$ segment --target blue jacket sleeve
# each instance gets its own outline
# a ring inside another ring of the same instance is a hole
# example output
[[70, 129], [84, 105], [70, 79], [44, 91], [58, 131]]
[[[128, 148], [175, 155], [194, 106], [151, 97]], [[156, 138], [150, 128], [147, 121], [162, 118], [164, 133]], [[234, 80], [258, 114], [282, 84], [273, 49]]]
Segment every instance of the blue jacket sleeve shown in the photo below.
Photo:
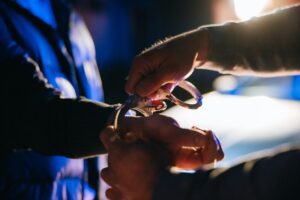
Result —
[[46, 154], [57, 155], [62, 155], [70, 157], [82, 157], [95, 155], [103, 152], [104, 150], [99, 138], [100, 130], [105, 126], [110, 113], [114, 110], [113, 107], [102, 103], [93, 102], [83, 98], [73, 99], [62, 99], [59, 92], [54, 89], [47, 81], [40, 69], [39, 66], [13, 38], [8, 31], [4, 20], [0, 15], [0, 53], [1, 81], [1, 134], [0, 147], [1, 151], [9, 151], [17, 149], [32, 149]]

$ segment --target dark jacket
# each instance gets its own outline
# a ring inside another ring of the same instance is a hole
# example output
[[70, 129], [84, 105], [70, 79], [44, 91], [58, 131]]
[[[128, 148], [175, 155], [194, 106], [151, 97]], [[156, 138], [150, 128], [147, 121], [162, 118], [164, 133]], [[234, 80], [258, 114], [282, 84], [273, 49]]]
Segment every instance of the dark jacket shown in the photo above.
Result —
[[248, 75], [250, 71], [255, 72], [255, 75], [261, 74], [280, 73], [281, 75], [285, 73], [299, 73], [300, 69], [300, 61], [299, 57], [300, 47], [300, 4], [281, 9], [261, 17], [257, 17], [247, 21], [239, 22], [231, 22], [218, 26], [207, 26], [208, 34], [210, 39], [209, 44], [209, 51], [207, 60], [213, 63], [213, 69], [225, 73], [235, 73], [240, 74], [246, 71]]
[[[113, 109], [111, 106], [78, 96], [86, 96], [95, 100], [102, 100], [102, 94], [101, 81], [95, 60], [92, 42], [82, 21], [64, 0], [51, 0], [58, 24], [57, 31], [47, 24], [10, 0], [1, 0], [0, 5], [0, 53], [1, 81], [1, 138], [0, 142], [1, 158], [0, 183], [0, 199], [61, 199], [65, 197], [72, 199], [81, 198], [82, 192], [88, 193], [89, 188], [83, 179], [84, 163], [82, 159], [70, 159], [66, 157], [77, 158], [101, 154], [104, 149], [99, 139], [99, 135]], [[57, 85], [56, 78], [61, 78], [73, 88], [78, 98], [65, 98], [63, 95], [65, 91]], [[56, 67], [61, 71], [53, 78], [48, 80], [47, 71]], [[88, 89], [99, 89], [99, 93], [94, 93]], [[87, 83], [93, 86], [85, 87]], [[86, 73], [91, 72], [93, 77]]]
[[298, 199], [299, 194], [300, 178], [299, 167], [300, 169], [300, 147], [294, 149], [291, 146], [289, 151], [281, 150], [283, 152], [274, 152], [267, 155], [259, 155], [260, 158], [248, 160], [248, 161], [229, 168], [223, 168], [207, 171], [202, 171], [200, 170], [193, 174], [184, 173], [178, 174], [173, 174], [166, 171], [161, 174], [159, 182], [155, 186], [153, 200], [160, 200], [170, 199], [175, 200], [280, 200], [284, 199], [287, 200]]
[[[218, 169], [207, 171], [200, 170], [192, 174], [185, 173], [177, 174], [173, 174], [167, 171], [162, 172], [161, 176], [155, 186], [153, 199], [158, 200], [172, 199], [173, 200], [266, 200], [299, 199], [300, 173], [300, 147], [286, 147], [285, 151], [278, 152], [245, 162], [226, 169]], [[227, 72], [240, 74], [244, 71], [248, 72], [263, 73], [273, 73], [277, 72], [281, 73], [288, 72], [300, 73], [300, 4], [289, 8], [283, 9], [268, 15], [237, 23], [233, 22], [218, 26], [210, 26], [206, 27], [210, 41], [209, 46], [208, 60], [214, 64], [213, 69], [219, 69], [220, 72]]]

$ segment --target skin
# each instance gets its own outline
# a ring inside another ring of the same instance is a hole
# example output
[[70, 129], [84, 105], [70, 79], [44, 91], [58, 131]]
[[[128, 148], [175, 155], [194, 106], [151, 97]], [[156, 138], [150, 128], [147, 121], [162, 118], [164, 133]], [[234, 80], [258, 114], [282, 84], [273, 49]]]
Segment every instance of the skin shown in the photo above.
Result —
[[[101, 139], [108, 152], [108, 159], [109, 167], [104, 169], [101, 173], [102, 178], [112, 187], [106, 191], [107, 198], [115, 200], [125, 199], [136, 200], [144, 200], [151, 199], [152, 189], [155, 182], [161, 169], [170, 166], [175, 166], [186, 169], [197, 169], [202, 167], [207, 164], [223, 159], [224, 154], [218, 140], [211, 131], [197, 128], [187, 129], [180, 128], [177, 122], [170, 118], [158, 115], [154, 115], [146, 118], [124, 118], [121, 127], [121, 132], [125, 134], [129, 132], [130, 138], [126, 141], [114, 140], [114, 130], [110, 126], [101, 133]], [[205, 62], [208, 50], [208, 43], [207, 32], [200, 30], [195, 30], [167, 40], [161, 43], [157, 44], [143, 52], [135, 58], [128, 79], [126, 86], [126, 91], [130, 94], [136, 94], [140, 96], [155, 96], [155, 91], [162, 87], [167, 90], [171, 90], [177, 82], [186, 78], [192, 73], [195, 68]], [[134, 135], [135, 140], [132, 140], [132, 135]]]
[[[146, 50], [136, 57], [132, 65], [125, 88], [129, 94], [135, 94], [144, 97], [151, 97], [155, 98], [157, 89], [162, 88], [171, 90], [178, 82], [185, 79], [191, 75], [194, 69], [200, 67], [204, 69], [219, 71], [224, 69], [211, 65], [208, 55], [210, 46], [208, 34], [205, 28], [200, 28], [174, 37], [162, 42], [158, 43]], [[118, 196], [121, 200], [124, 196], [128, 199], [151, 199], [151, 189], [153, 186], [153, 180], [148, 181], [146, 174], [150, 171], [155, 178], [159, 173], [155, 170], [160, 167], [158, 163], [151, 162], [144, 165], [142, 163], [138, 165], [139, 170], [143, 169], [141, 174], [135, 173], [136, 177], [141, 178], [146, 177], [146, 185], [140, 187], [144, 189], [146, 196], [142, 195], [132, 198], [131, 193], [118, 187], [118, 184], [111, 184], [112, 188], [108, 194]], [[298, 74], [299, 70], [285, 70], [286, 66], [279, 68], [277, 72], [251, 69], [243, 66], [244, 62], [243, 57], [238, 57], [234, 67], [227, 69], [226, 73], [241, 75], [271, 76], [280, 75], [287, 75]], [[189, 153], [181, 157], [182, 149], [178, 149], [174, 155], [173, 147], [168, 146], [168, 143], [162, 143], [167, 146], [167, 152], [171, 152], [171, 157], [176, 165], [193, 168], [198, 165], [191, 165], [193, 158], [188, 157], [196, 155]], [[218, 160], [218, 147], [212, 143], [207, 142], [204, 149], [200, 152], [202, 159], [197, 159], [203, 162], [197, 166], [199, 167], [203, 166], [203, 163], [211, 161], [214, 157]], [[114, 174], [121, 173], [112, 170], [114, 163], [112, 162], [103, 177], [111, 180], [107, 174]], [[155, 153], [146, 153], [146, 149], [141, 148], [137, 151], [143, 152], [145, 157], [150, 160], [155, 158]], [[211, 131], [202, 133], [207, 139], [207, 141], [216, 141]], [[128, 169], [135, 166], [130, 166], [130, 163], [123, 163]], [[124, 174], [117, 174], [121, 176], [115, 180], [121, 180]], [[213, 155], [206, 160], [204, 155]], [[139, 193], [139, 186], [135, 186], [137, 193]], [[197, 128], [193, 131], [203, 132]], [[164, 127], [163, 123], [159, 128]], [[155, 140], [159, 140], [161, 135]], [[176, 161], [178, 158], [180, 162]]]
[[151, 189], [159, 172], [159, 170], [163, 165], [164, 162], [157, 157], [157, 153], [162, 153], [162, 151], [152, 144], [147, 142], [141, 141], [130, 144], [121, 140], [112, 141], [111, 139], [114, 135], [114, 131], [112, 127], [108, 127], [101, 133], [101, 139], [108, 152], [108, 159], [109, 167], [102, 170], [101, 175], [102, 179], [112, 187], [105, 192], [108, 199], [115, 200], [127, 199], [128, 200], [143, 200], [151, 199]]
[[126, 133], [130, 132], [134, 137], [148, 142], [157, 144], [166, 151], [168, 152], [169, 159], [173, 166], [185, 169], [192, 169], [192, 170], [200, 168], [204, 165], [214, 162], [214, 161], [223, 159], [224, 155], [220, 142], [214, 134], [209, 130], [204, 130], [194, 127], [191, 129], [187, 129], [181, 128], [177, 122], [172, 118], [160, 115], [153, 115], [147, 118], [141, 117], [128, 117], [124, 119], [121, 125], [121, 132]]
[[207, 32], [203, 29], [195, 30], [191, 31], [166, 40], [166, 41], [157, 44], [138, 55], [133, 62], [128, 78], [125, 89], [130, 94], [136, 94], [140, 96], [149, 96], [154, 95], [157, 90], [162, 87], [169, 89], [179, 81], [185, 79], [190, 76], [195, 68], [205, 62], [208, 51], [208, 37]]
[[128, 118], [123, 121], [122, 128], [122, 132], [130, 131], [135, 135], [136, 139], [130, 142], [123, 140], [116, 140], [113, 127], [107, 127], [101, 134], [101, 139], [108, 152], [108, 159], [109, 167], [102, 170], [101, 175], [104, 181], [112, 187], [106, 191], [106, 195], [109, 199], [116, 200], [126, 199], [131, 200], [144, 200], [151, 199], [152, 191], [153, 186], [159, 174], [160, 170], [170, 166], [175, 166], [186, 169], [196, 169], [220, 159], [224, 158], [224, 154], [218, 140], [211, 131], [205, 131], [194, 127], [193, 129], [183, 129], [179, 127], [176, 121], [168, 117], [156, 115], [145, 118]]

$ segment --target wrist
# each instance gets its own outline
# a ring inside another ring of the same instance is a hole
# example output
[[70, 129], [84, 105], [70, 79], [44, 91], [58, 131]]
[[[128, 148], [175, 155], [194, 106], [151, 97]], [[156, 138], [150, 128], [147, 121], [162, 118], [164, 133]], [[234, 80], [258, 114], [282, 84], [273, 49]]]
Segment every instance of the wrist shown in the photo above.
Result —
[[[139, 120], [139, 118], [133, 117], [131, 112], [129, 115], [128, 113], [124, 116], [119, 116], [117, 122], [116, 120], [118, 112], [119, 107], [120, 109], [121, 104], [116, 104], [115, 106], [115, 110], [112, 112], [107, 121], [107, 126], [113, 126], [115, 130], [117, 133], [117, 138], [124, 140], [122, 141], [130, 142], [134, 142], [137, 138], [142, 139], [142, 134], [140, 135], [137, 133], [132, 133], [128, 128], [128, 121], [131, 121], [132, 124], [132, 120]], [[116, 127], [116, 123], [118, 124]]]
[[198, 69], [199, 68], [206, 63], [208, 59], [209, 45], [209, 33], [206, 27], [201, 27], [197, 29], [196, 29], [194, 33], [196, 35], [194, 36], [195, 40], [194, 43], [196, 47], [195, 46], [196, 50], [195, 63], [194, 68]]
[[114, 104], [109, 106], [112, 107], [114, 109], [109, 116], [106, 122], [107, 127], [108, 126], [112, 126], [114, 124], [114, 120], [116, 116], [117, 110], [121, 105], [122, 104]]

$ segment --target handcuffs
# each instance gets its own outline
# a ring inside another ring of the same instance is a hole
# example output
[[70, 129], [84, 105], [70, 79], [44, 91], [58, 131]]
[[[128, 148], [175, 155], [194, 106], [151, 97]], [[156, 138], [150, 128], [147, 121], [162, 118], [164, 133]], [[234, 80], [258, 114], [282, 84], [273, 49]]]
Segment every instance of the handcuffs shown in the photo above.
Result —
[[147, 97], [140, 97], [136, 95], [130, 95], [126, 101], [118, 106], [115, 113], [113, 120], [113, 124], [116, 135], [116, 139], [124, 139], [124, 135], [122, 135], [119, 129], [121, 119], [126, 116], [129, 111], [134, 111], [137, 116], [147, 117], [152, 115], [156, 112], [165, 110], [168, 106], [164, 100], [168, 100], [173, 103], [182, 107], [190, 109], [196, 109], [202, 106], [202, 96], [198, 89], [191, 83], [187, 81], [183, 80], [176, 85], [191, 94], [194, 99], [196, 100], [195, 103], [191, 103], [191, 104], [184, 102], [173, 95], [171, 92], [161, 89], [157, 90], [157, 95], [155, 100]]

